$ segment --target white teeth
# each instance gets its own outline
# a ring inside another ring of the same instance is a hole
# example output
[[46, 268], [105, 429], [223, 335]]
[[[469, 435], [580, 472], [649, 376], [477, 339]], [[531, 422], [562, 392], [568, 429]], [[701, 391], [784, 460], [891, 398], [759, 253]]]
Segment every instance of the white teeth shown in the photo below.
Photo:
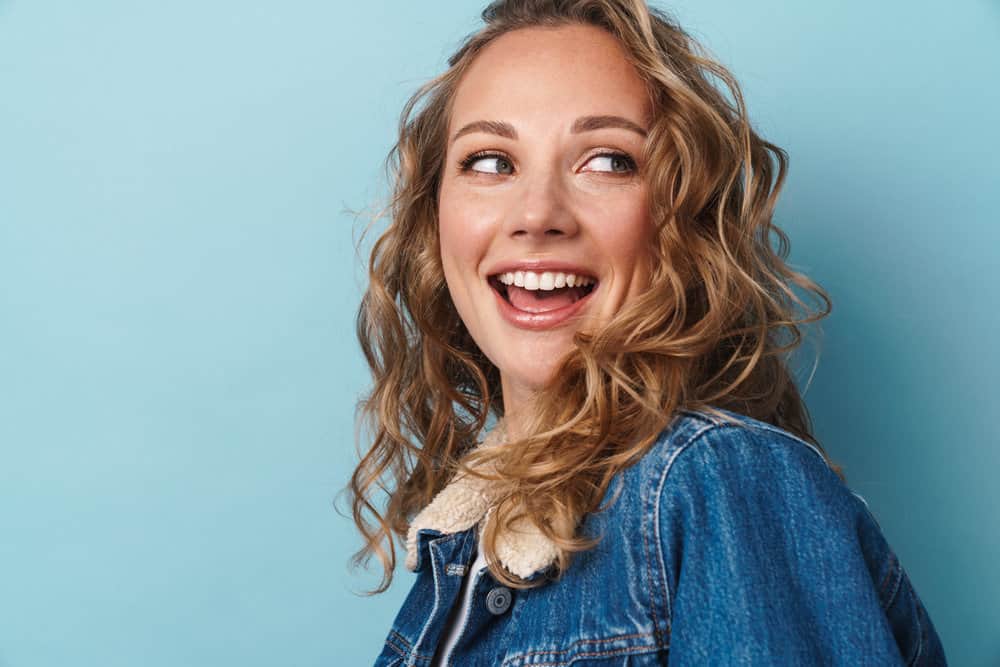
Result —
[[590, 285], [596, 281], [592, 278], [569, 273], [545, 271], [539, 274], [531, 271], [517, 271], [499, 274], [497, 278], [500, 283], [508, 286], [512, 285], [533, 291], [540, 290], [548, 291], [565, 287], [578, 287]]

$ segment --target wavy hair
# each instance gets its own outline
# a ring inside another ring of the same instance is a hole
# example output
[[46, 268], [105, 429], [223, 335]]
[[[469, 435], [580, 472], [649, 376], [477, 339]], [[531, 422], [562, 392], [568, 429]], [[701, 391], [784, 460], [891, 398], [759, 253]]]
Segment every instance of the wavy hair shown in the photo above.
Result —
[[[614, 474], [641, 458], [678, 409], [727, 409], [769, 422], [817, 445], [808, 412], [789, 370], [790, 353], [803, 342], [801, 326], [828, 316], [832, 304], [821, 286], [787, 266], [788, 238], [771, 220], [787, 169], [787, 153], [753, 131], [737, 80], [667, 15], [638, 0], [497, 0], [481, 13], [486, 25], [468, 37], [449, 60], [447, 70], [418, 89], [401, 112], [398, 139], [386, 161], [393, 192], [383, 213], [390, 221], [371, 251], [367, 287], [357, 317], [357, 335], [373, 376], [373, 390], [358, 403], [359, 422], [371, 445], [359, 445], [360, 460], [348, 484], [354, 521], [365, 543], [352, 560], [361, 566], [377, 555], [384, 572], [377, 594], [390, 586], [396, 563], [396, 539], [404, 540], [412, 519], [458, 471], [488, 478], [501, 489], [481, 545], [493, 576], [512, 587], [531, 586], [495, 561], [496, 536], [519, 520], [529, 520], [558, 545], [557, 576], [569, 566], [572, 554], [592, 547], [597, 540], [576, 534], [582, 516], [597, 509]], [[569, 24], [595, 25], [615, 36], [645, 83], [654, 107], [654, 119], [643, 148], [651, 216], [658, 231], [650, 286], [598, 330], [576, 333], [573, 348], [537, 401], [525, 435], [498, 448], [473, 449], [491, 417], [503, 418], [500, 373], [475, 344], [453, 305], [445, 284], [438, 237], [437, 196], [444, 163], [450, 106], [463, 74], [482, 49], [502, 34], [526, 27], [556, 27]], [[793, 290], [797, 286], [820, 304], [813, 308]]]

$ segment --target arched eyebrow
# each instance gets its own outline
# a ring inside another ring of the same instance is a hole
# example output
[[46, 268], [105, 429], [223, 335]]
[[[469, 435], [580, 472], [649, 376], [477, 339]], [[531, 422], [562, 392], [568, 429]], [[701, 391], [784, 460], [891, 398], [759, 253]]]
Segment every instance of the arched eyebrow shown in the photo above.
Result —
[[[574, 134], [608, 128], [618, 128], [628, 130], [636, 133], [643, 137], [647, 137], [647, 131], [639, 125], [632, 121], [620, 116], [608, 115], [598, 115], [581, 117], [575, 120], [570, 131]], [[493, 121], [481, 120], [468, 123], [457, 131], [451, 140], [453, 142], [464, 135], [476, 132], [492, 134], [513, 140], [517, 140], [518, 134], [513, 125], [504, 121]]]
[[647, 132], [644, 128], [632, 121], [620, 116], [608, 115], [601, 115], [597, 116], [589, 116], [581, 117], [576, 120], [571, 128], [571, 133], [579, 133], [607, 128], [619, 128], [631, 131], [636, 133], [643, 137], [647, 137]]

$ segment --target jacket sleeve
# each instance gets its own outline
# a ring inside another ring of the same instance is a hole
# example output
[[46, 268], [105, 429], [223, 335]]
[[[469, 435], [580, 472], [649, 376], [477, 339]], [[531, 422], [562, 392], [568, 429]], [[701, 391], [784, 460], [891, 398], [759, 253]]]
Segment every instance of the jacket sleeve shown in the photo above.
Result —
[[926, 611], [864, 501], [849, 490], [814, 448], [782, 431], [721, 424], [708, 429], [673, 454], [662, 473], [656, 501], [661, 563], [668, 586], [670, 634], [669, 664], [796, 665], [946, 665], [942, 646]]

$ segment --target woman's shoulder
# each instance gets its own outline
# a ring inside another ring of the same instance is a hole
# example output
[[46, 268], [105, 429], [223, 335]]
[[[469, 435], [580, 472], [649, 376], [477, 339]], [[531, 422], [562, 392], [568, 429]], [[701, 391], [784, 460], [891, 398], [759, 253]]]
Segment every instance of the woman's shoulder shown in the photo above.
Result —
[[[717, 655], [759, 655], [761, 663], [770, 663], [779, 655], [823, 653], [853, 664], [863, 657], [872, 657], [872, 664], [897, 664], [901, 655], [912, 665], [921, 654], [926, 664], [945, 664], [939, 639], [901, 564], [864, 499], [848, 487], [816, 446], [779, 427], [734, 412], [680, 412], [640, 462], [644, 525], [655, 549], [651, 559], [656, 580], [662, 584], [662, 614], [672, 626], [671, 658], [685, 663], [710, 650]], [[821, 626], [807, 622], [810, 618], [837, 619]], [[758, 609], [770, 610], [762, 619]]]
[[816, 445], [782, 428], [746, 415], [720, 408], [705, 410], [680, 409], [640, 462], [643, 477], [652, 477], [662, 484], [690, 477], [711, 478], [723, 486], [752, 483], [770, 486], [807, 482], [839, 485], [850, 492]]
[[690, 450], [705, 449], [719, 450], [718, 453], [742, 454], [756, 458], [781, 454], [802, 455], [807, 459], [813, 457], [825, 464], [826, 460], [821, 451], [815, 445], [787, 430], [761, 420], [723, 408], [712, 407], [698, 410], [692, 409], [679, 409], [671, 421], [660, 433], [651, 451], [654, 459], [671, 460]]
[[694, 517], [685, 507], [712, 508], [751, 516], [760, 512], [781, 511], [815, 516], [822, 514], [849, 522], [860, 514], [875, 521], [864, 498], [852, 490], [835, 471], [817, 446], [780, 427], [742, 414], [718, 408], [707, 410], [683, 410], [678, 412], [627, 478], [640, 487], [636, 496], [644, 499], [643, 506], [674, 512], [689, 520]]

